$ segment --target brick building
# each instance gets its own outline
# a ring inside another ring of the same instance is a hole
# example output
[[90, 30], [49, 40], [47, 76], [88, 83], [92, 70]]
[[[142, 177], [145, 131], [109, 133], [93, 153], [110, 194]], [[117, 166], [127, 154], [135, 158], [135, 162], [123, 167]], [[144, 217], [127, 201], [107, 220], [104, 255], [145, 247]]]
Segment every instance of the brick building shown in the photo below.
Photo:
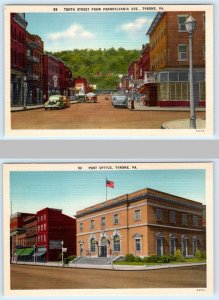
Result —
[[27, 54], [27, 97], [26, 101], [27, 105], [37, 104], [41, 104], [43, 99], [43, 62], [44, 44], [40, 37], [37, 35], [30, 34], [29, 32], [26, 32]]
[[46, 55], [43, 55], [43, 102], [45, 103], [48, 99], [50, 95], [56, 94], [60, 94], [59, 75], [59, 65], [60, 61], [57, 58], [50, 54]]
[[76, 220], [66, 215], [62, 214], [62, 210], [50, 208], [46, 208], [37, 212], [37, 235], [36, 252], [37, 260], [56, 261], [60, 257], [61, 251], [61, 242], [64, 241], [63, 247], [67, 249], [65, 256], [74, 255], [76, 254]]
[[10, 218], [10, 254], [11, 258], [15, 255], [17, 247], [18, 248], [20, 248], [26, 246], [25, 237], [25, 220], [30, 217], [31, 219], [34, 215], [34, 214], [18, 212], [17, 213], [12, 215]]
[[129, 253], [140, 256], [148, 256], [152, 254], [156, 254], [160, 255], [167, 254], [174, 254], [178, 248], [181, 250], [184, 257], [193, 256], [197, 248], [204, 252], [206, 245], [206, 230], [202, 225], [202, 213], [204, 206], [202, 203], [190, 200], [148, 188], [124, 195], [84, 209], [77, 212], [76, 216], [77, 220], [77, 255], [96, 257], [123, 256]]
[[26, 49], [27, 51], [26, 44], [26, 28], [28, 23], [25, 19], [25, 13], [12, 13], [11, 16], [11, 24], [10, 22], [11, 30], [11, 87], [11, 105], [16, 106], [23, 105], [24, 98], [26, 95]]
[[88, 84], [87, 80], [85, 80], [87, 79], [79, 76], [73, 80], [73, 84], [76, 91], [76, 92], [80, 92], [85, 93], [87, 92]]
[[[157, 95], [156, 104], [160, 106], [189, 106], [189, 47], [188, 34], [185, 27], [185, 22], [190, 13], [187, 11], [179, 11], [175, 12], [158, 12], [147, 32], [150, 38], [150, 68], [154, 73], [157, 84]], [[193, 46], [194, 88], [194, 97], [196, 106], [205, 106], [205, 13], [201, 11], [195, 11], [191, 13], [196, 21], [196, 26], [193, 35]]]
[[73, 86], [72, 77], [72, 73], [70, 69], [65, 65], [63, 61], [59, 60], [59, 78], [60, 94], [63, 95], [69, 96], [71, 95], [71, 91]]

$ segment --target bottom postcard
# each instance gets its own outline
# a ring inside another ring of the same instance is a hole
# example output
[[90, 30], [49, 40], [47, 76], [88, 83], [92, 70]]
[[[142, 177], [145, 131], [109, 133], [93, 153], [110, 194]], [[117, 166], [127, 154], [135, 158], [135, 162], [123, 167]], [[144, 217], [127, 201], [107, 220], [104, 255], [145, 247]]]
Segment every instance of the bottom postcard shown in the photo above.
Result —
[[4, 210], [4, 295], [90, 295], [129, 295], [170, 294], [179, 295], [212, 295], [213, 288], [213, 164], [208, 162], [204, 163], [108, 163], [24, 164], [7, 164], [3, 165]]

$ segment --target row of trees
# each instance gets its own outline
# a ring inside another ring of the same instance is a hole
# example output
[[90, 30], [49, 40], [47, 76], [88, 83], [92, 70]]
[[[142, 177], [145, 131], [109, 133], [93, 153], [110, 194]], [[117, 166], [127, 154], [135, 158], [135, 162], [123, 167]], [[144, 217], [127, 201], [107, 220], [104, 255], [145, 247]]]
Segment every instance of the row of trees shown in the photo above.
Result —
[[84, 77], [92, 84], [96, 84], [98, 89], [115, 89], [119, 82], [119, 74], [126, 74], [128, 67], [133, 60], [139, 58], [140, 52], [139, 50], [127, 50], [123, 48], [115, 49], [111, 48], [109, 49], [100, 49], [96, 50], [90, 49], [77, 49], [51, 53], [56, 57], [64, 61], [67, 66], [71, 69], [74, 78], [79, 76]]

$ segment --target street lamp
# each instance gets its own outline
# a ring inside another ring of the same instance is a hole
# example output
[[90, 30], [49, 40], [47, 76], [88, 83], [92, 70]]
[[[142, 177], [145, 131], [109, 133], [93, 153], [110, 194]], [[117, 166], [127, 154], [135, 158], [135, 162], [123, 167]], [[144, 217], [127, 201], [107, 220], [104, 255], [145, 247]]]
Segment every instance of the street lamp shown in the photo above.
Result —
[[36, 245], [32, 246], [34, 247], [34, 264], [36, 264]]
[[190, 128], [192, 129], [196, 129], [196, 124], [195, 105], [193, 91], [193, 66], [192, 47], [192, 36], [195, 29], [196, 24], [196, 20], [190, 15], [185, 22], [186, 31], [188, 32], [189, 36], [189, 72], [190, 90]]
[[62, 249], [62, 267], [64, 265], [63, 262], [63, 249], [64, 241], [62, 239], [61, 243]]
[[24, 89], [23, 94], [24, 92], [23, 99], [23, 109], [26, 109], [27, 95], [27, 76], [24, 76], [23, 79], [24, 80], [23, 85]]

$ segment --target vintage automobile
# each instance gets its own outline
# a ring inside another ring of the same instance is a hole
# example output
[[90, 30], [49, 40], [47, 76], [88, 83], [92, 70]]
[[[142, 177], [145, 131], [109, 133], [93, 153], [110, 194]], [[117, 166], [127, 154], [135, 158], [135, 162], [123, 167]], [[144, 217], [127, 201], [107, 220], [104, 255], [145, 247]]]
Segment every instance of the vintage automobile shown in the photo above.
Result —
[[44, 105], [45, 110], [52, 109], [62, 109], [68, 107], [70, 107], [70, 102], [68, 97], [67, 96], [57, 95], [51, 95], [49, 98], [49, 99]]
[[85, 102], [86, 96], [86, 94], [82, 93], [78, 93], [77, 95], [76, 93], [76, 98], [77, 102]]
[[86, 100], [84, 101], [88, 102], [91, 102], [96, 103], [97, 101], [97, 95], [95, 93], [89, 92], [91, 93], [87, 93], [86, 96]]
[[126, 93], [121, 92], [117, 92], [113, 94], [112, 97], [112, 105], [115, 107], [119, 107], [117, 106], [123, 107], [127, 107], [128, 105], [128, 99], [129, 101], [128, 95], [124, 94]]

